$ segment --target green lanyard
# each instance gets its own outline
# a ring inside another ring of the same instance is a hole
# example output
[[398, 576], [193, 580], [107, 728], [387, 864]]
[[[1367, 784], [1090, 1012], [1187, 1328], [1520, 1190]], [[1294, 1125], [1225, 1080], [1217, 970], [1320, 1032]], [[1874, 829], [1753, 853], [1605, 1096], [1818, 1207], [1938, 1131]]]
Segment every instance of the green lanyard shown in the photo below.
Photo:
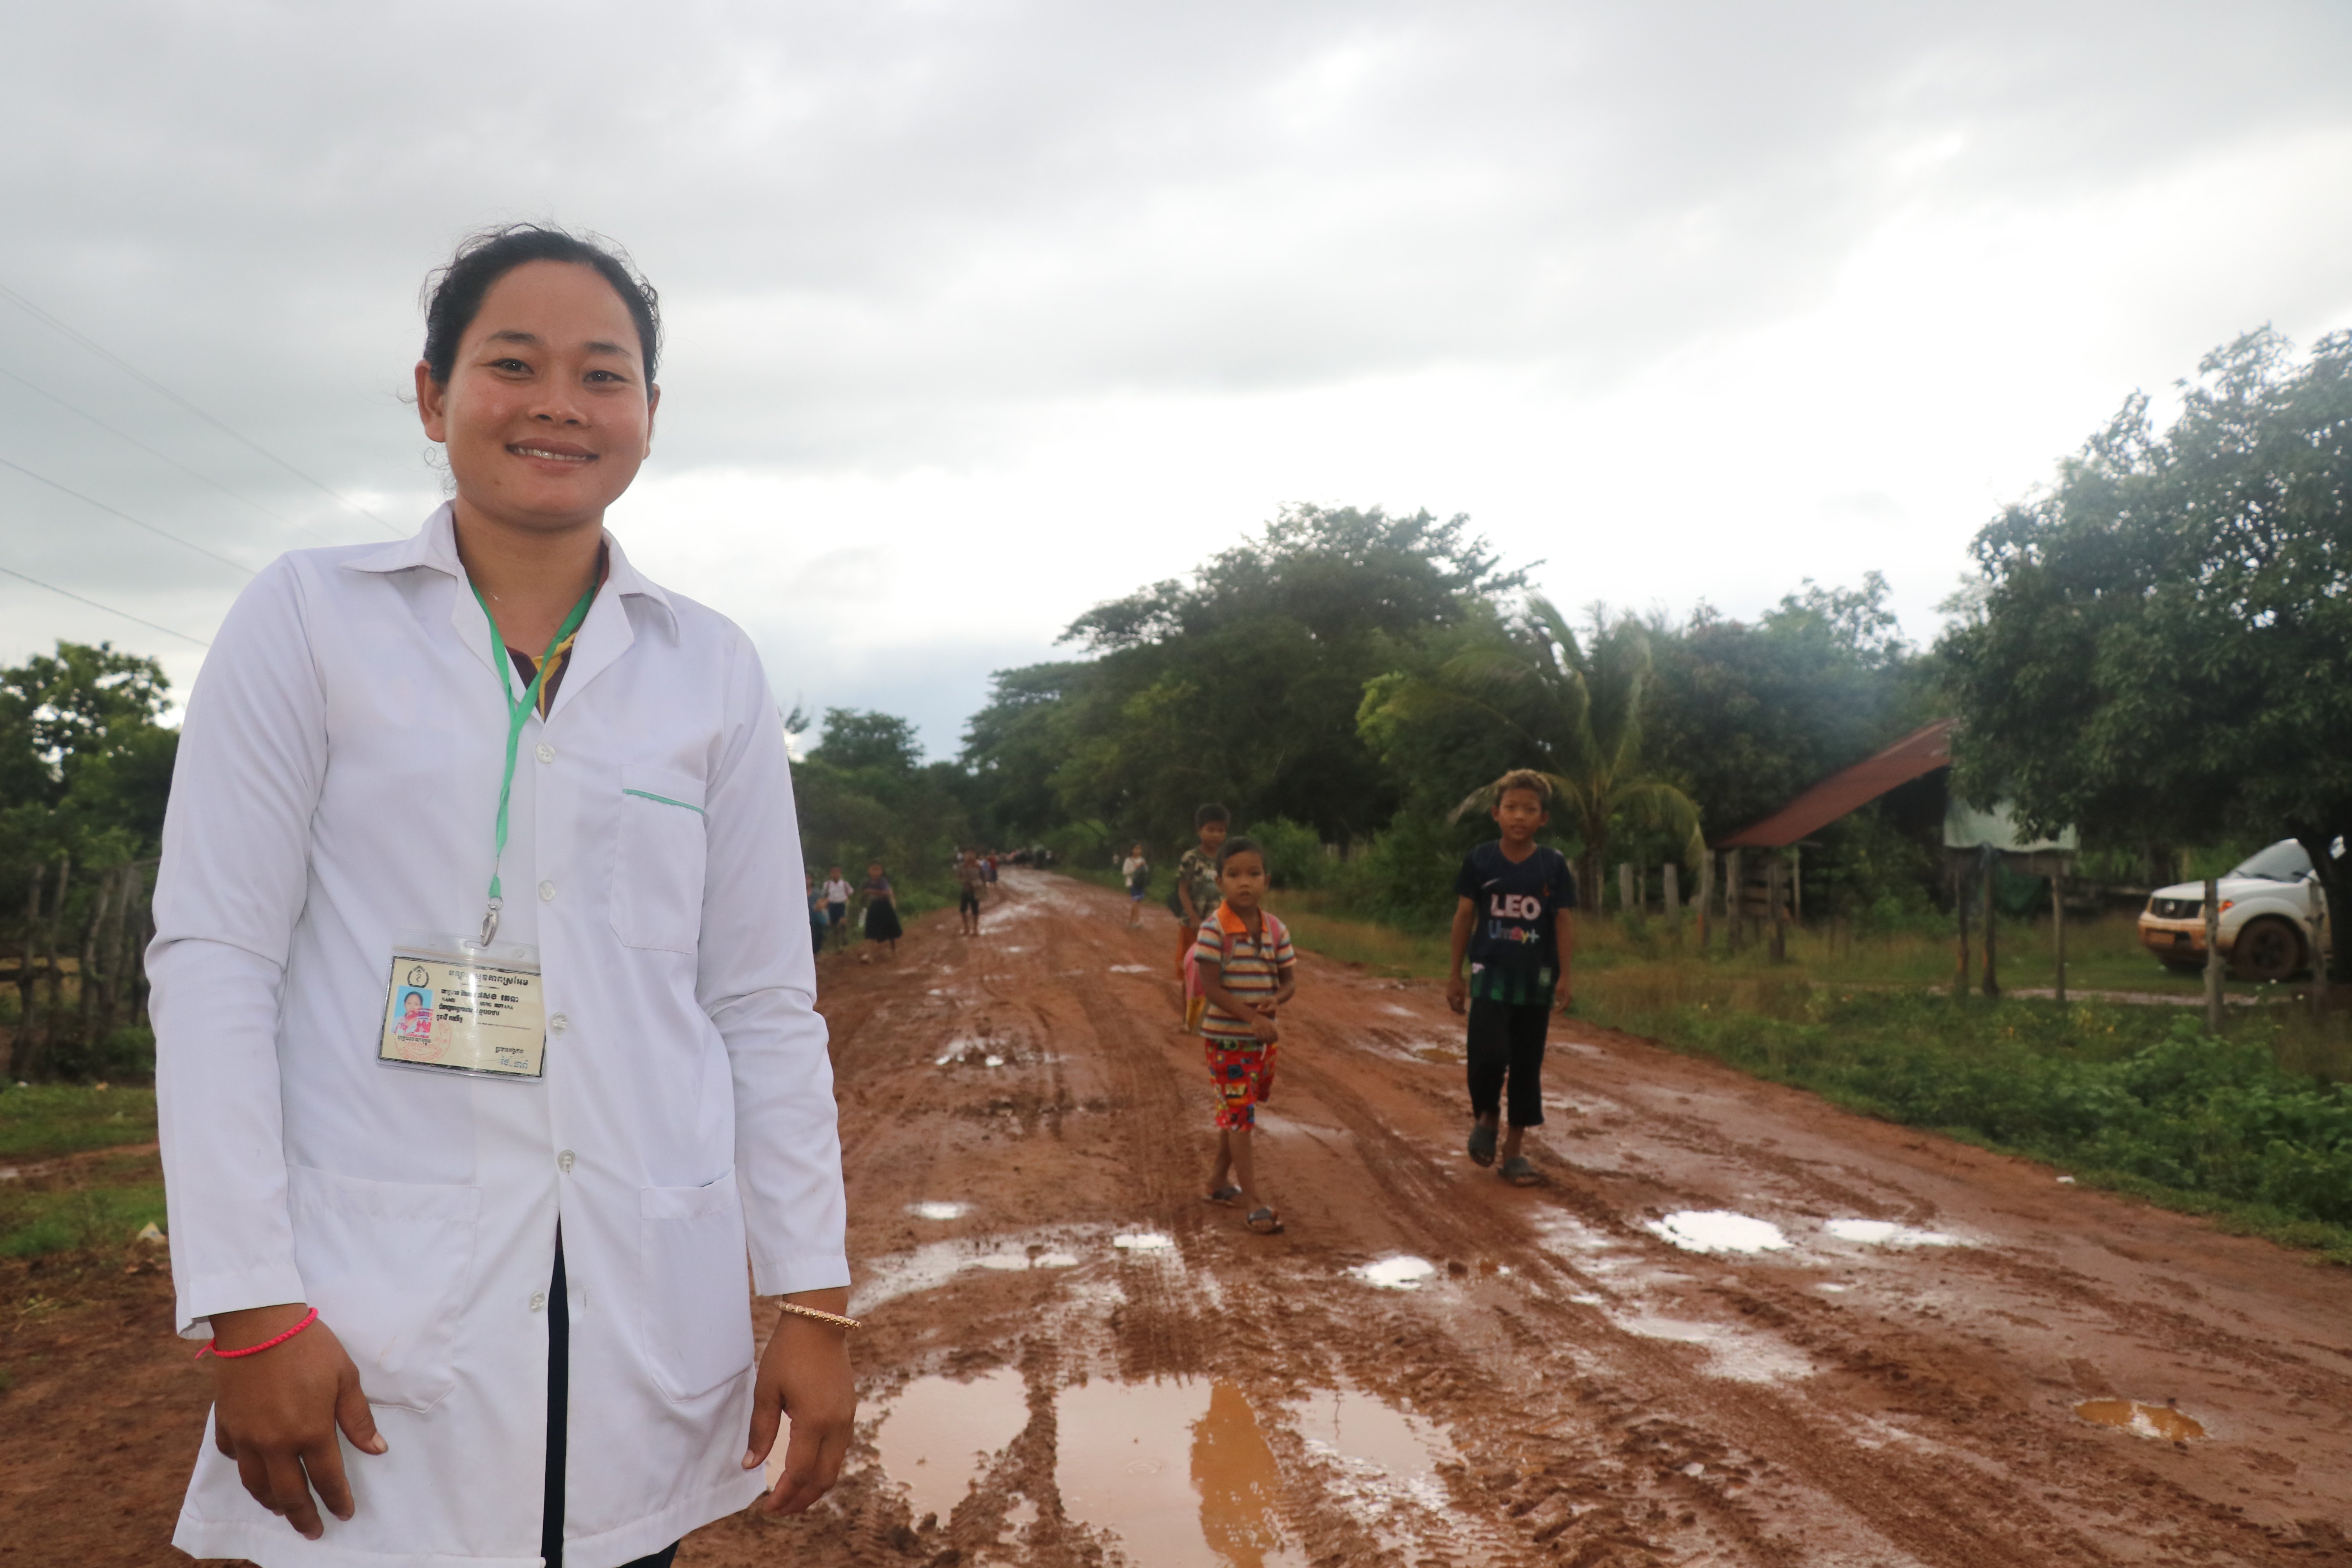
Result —
[[496, 818], [493, 867], [485, 917], [478, 946], [488, 947], [496, 938], [502, 907], [502, 891], [499, 870], [509, 835], [509, 803], [520, 735], [537, 703], [555, 651], [584, 621], [600, 584], [593, 583], [554, 633], [523, 696], [519, 699], [513, 693], [509, 658], [494, 617], [479, 588], [467, 581], [490, 626], [491, 658], [501, 680], [501, 690], [509, 710], [509, 726]]

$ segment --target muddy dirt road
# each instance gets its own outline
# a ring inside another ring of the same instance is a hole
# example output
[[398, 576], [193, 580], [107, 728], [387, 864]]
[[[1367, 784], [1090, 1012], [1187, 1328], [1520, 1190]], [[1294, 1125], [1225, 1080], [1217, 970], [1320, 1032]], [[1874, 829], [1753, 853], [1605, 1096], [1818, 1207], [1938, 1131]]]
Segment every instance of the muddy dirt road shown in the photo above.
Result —
[[[1866, 1120], [1607, 1031], [1556, 1026], [1538, 1156], [1549, 1184], [1516, 1190], [1464, 1157], [1459, 1026], [1436, 991], [1306, 959], [1274, 1103], [1262, 1112], [1261, 1170], [1288, 1233], [1263, 1239], [1202, 1199], [1211, 1112], [1198, 1042], [1172, 1033], [1171, 922], [1156, 910], [1129, 932], [1124, 899], [1067, 879], [1013, 872], [974, 942], [943, 914], [919, 921], [895, 965], [822, 959], [823, 1005], [835, 1029], [865, 1399], [853, 1465], [834, 1498], [803, 1521], [726, 1520], [689, 1538], [681, 1565], [994, 1564], [1276, 1565], [2352, 1563], [2352, 1280], [2273, 1247], [2060, 1183], [2050, 1170]], [[47, 1358], [0, 1412], [0, 1565], [161, 1563], [204, 1399], [152, 1272], [117, 1280], [115, 1300], [19, 1325]], [[2107, 1426], [2075, 1414], [2093, 1400], [2145, 1402]]]
[[[866, 1402], [857, 1466], [824, 1514], [792, 1525], [722, 1522], [692, 1539], [680, 1563], [1354, 1564], [2352, 1563], [2352, 1280], [2266, 1245], [2059, 1183], [2050, 1170], [1868, 1121], [1626, 1037], [1572, 1025], [1555, 1032], [1538, 1155], [1552, 1181], [1516, 1190], [1464, 1157], [1459, 1026], [1434, 987], [1368, 978], [1307, 957], [1260, 1139], [1265, 1184], [1289, 1228], [1265, 1239], [1202, 1199], [1211, 1112], [1198, 1042], [1172, 1033], [1171, 922], [1156, 910], [1131, 933], [1118, 896], [1058, 878], [1013, 873], [977, 942], [926, 921], [895, 969], [827, 957], [823, 980], [836, 1045]], [[2084, 1421], [2074, 1406], [2095, 1398], [2147, 1402], [2135, 1430]]]

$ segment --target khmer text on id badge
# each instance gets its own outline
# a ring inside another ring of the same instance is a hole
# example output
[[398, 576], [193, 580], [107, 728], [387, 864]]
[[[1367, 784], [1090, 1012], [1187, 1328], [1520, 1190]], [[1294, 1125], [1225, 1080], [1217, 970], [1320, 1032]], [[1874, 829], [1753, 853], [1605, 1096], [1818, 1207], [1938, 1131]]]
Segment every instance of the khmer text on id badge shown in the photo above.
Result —
[[546, 1035], [541, 976], [536, 949], [523, 945], [478, 946], [456, 938], [437, 937], [400, 942], [394, 946], [379, 1052], [381, 1063], [490, 1077], [538, 1080], [543, 1077]]

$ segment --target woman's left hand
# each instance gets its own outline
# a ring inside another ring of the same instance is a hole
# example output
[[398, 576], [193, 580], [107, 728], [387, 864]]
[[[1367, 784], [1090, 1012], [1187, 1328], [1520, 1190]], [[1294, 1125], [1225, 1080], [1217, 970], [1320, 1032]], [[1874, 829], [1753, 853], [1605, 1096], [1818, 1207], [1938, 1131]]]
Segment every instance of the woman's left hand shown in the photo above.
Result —
[[[749, 1447], [742, 1466], [748, 1470], [764, 1464], [776, 1440], [782, 1416], [791, 1422], [782, 1467], [775, 1486], [753, 1506], [763, 1513], [791, 1515], [805, 1511], [834, 1487], [842, 1470], [852, 1433], [856, 1400], [845, 1330], [796, 1313], [783, 1312], [758, 1368]], [[846, 1289], [802, 1292], [792, 1298], [802, 1304], [838, 1314], [846, 1310]]]

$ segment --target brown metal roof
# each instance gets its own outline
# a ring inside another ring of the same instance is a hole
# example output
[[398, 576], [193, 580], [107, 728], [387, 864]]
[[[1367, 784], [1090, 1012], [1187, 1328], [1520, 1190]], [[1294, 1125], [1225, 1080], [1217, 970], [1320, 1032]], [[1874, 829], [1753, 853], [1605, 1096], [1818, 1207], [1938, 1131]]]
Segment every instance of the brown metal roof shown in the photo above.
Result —
[[1931, 723], [1871, 756], [1817, 783], [1778, 811], [1738, 833], [1715, 841], [1715, 848], [1783, 847], [1795, 843], [1901, 784], [1950, 764], [1949, 739], [1955, 721], [1948, 718]]

